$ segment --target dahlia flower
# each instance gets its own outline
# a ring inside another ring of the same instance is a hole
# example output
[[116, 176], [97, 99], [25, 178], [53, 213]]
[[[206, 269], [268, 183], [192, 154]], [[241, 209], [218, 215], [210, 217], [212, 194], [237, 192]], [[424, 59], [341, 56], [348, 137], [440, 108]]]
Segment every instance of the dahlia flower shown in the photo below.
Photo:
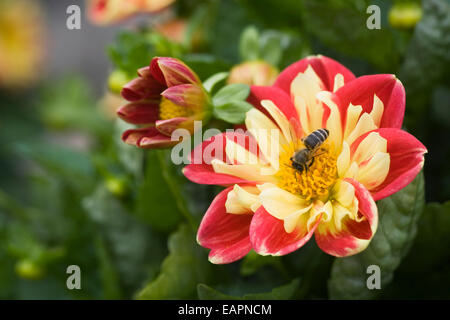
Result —
[[174, 2], [174, 0], [87, 0], [87, 13], [90, 20], [94, 23], [104, 25], [120, 21], [136, 14], [144, 12], [147, 13], [151, 13], [159, 11], [165, 8]]
[[[376, 201], [389, 196], [408, 185], [423, 167], [426, 148], [414, 137], [401, 129], [405, 106], [405, 93], [402, 84], [393, 74], [368, 75], [356, 78], [348, 69], [332, 59], [322, 56], [313, 56], [301, 60], [286, 68], [271, 87], [252, 86], [248, 101], [255, 106], [246, 115], [245, 125], [250, 134], [236, 132], [219, 134], [204, 142], [193, 151], [190, 164], [182, 170], [186, 177], [195, 183], [227, 186], [213, 201], [202, 220], [197, 236], [198, 244], [210, 249], [209, 259], [212, 263], [221, 264], [233, 262], [243, 257], [252, 249], [260, 255], [285, 255], [302, 247], [313, 235], [319, 247], [328, 254], [339, 257], [352, 255], [366, 249], [377, 229], [378, 217]], [[330, 133], [307, 170], [294, 170], [291, 158], [298, 150], [304, 148], [303, 138], [322, 127]]]
[[117, 110], [118, 117], [131, 124], [141, 125], [141, 128], [126, 130], [122, 136], [124, 142], [143, 148], [159, 148], [170, 147], [180, 141], [171, 141], [171, 133], [180, 127], [194, 133], [194, 121], [205, 119], [208, 114], [209, 96], [205, 91], [198, 77], [191, 69], [178, 59], [163, 57], [157, 57], [151, 60], [150, 66], [145, 67], [138, 70], [138, 77], [134, 79], [124, 86], [121, 92], [123, 98], [130, 102]]

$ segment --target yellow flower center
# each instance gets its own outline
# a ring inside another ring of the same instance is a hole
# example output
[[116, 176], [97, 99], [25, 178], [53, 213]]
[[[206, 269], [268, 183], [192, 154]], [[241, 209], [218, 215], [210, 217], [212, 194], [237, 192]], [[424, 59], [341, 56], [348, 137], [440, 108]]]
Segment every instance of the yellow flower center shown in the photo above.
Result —
[[166, 120], [174, 118], [183, 117], [189, 117], [193, 115], [194, 115], [195, 111], [193, 109], [178, 105], [167, 99], [163, 97], [162, 98], [159, 107], [159, 116], [161, 120]]
[[298, 194], [309, 200], [313, 198], [321, 198], [327, 196], [330, 188], [335, 182], [337, 177], [336, 156], [330, 150], [326, 143], [320, 147], [320, 148], [315, 154], [313, 163], [307, 169], [301, 172], [293, 167], [292, 162], [290, 158], [297, 152], [306, 147], [301, 143], [299, 143], [300, 147], [295, 147], [292, 143], [284, 146], [279, 159], [280, 168], [276, 175], [279, 181], [277, 186], [294, 194]]

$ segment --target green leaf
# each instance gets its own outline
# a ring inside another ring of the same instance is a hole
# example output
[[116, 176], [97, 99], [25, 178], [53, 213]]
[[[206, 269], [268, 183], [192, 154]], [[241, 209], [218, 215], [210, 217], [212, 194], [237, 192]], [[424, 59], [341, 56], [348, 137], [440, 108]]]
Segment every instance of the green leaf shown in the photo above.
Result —
[[[111, 260], [119, 275], [121, 288], [127, 296], [132, 294], [140, 285], [145, 280], [155, 275], [159, 269], [159, 266], [166, 252], [162, 237], [140, 222], [131, 214], [130, 210], [126, 207], [104, 187], [100, 185], [93, 195], [83, 201], [83, 204], [90, 217], [95, 223], [98, 230], [98, 234], [104, 241], [105, 247]], [[107, 273], [104, 277], [111, 277], [111, 270], [103, 268], [100, 270]], [[101, 250], [98, 253], [101, 260], [103, 254]], [[112, 290], [105, 287], [104, 290]]]
[[103, 294], [105, 299], [122, 299], [122, 294], [120, 286], [119, 277], [118, 271], [117, 271], [105, 244], [103, 239], [100, 237], [95, 238], [95, 249], [96, 249], [99, 262], [100, 275], [102, 282]]
[[274, 66], [278, 65], [283, 55], [282, 44], [284, 38], [282, 34], [273, 32], [264, 32], [261, 41], [261, 59], [266, 61]]
[[233, 101], [214, 108], [213, 112], [215, 117], [234, 124], [239, 124], [244, 122], [246, 113], [253, 107], [251, 104], [245, 101]]
[[250, 92], [250, 87], [245, 84], [231, 84], [222, 88], [214, 95], [213, 100], [213, 106], [221, 106], [228, 103], [232, 101], [241, 101], [245, 100], [248, 96]]
[[[164, 175], [166, 170], [175, 170], [169, 166], [163, 168], [157, 153], [163, 153], [162, 157], [167, 154], [160, 150], [149, 150], [146, 161], [147, 165], [145, 171], [145, 179], [138, 188], [138, 193], [136, 201], [136, 215], [142, 220], [146, 222], [155, 229], [159, 231], [168, 232], [173, 231], [181, 220], [181, 215], [175, 199]], [[174, 181], [175, 185], [178, 185], [178, 181]]]
[[248, 276], [253, 274], [259, 269], [265, 266], [271, 265], [277, 268], [282, 268], [282, 264], [279, 257], [269, 256], [262, 256], [251, 250], [243, 259], [241, 265], [240, 273], [244, 276]]
[[204, 284], [199, 284], [197, 288], [199, 299], [204, 300], [283, 300], [290, 299], [298, 288], [300, 283], [300, 279], [294, 279], [289, 283], [285, 285], [274, 288], [271, 292], [262, 293], [246, 294], [241, 297], [233, 296], [222, 293], [219, 291]]
[[214, 93], [213, 92], [215, 88], [219, 83], [223, 81], [227, 78], [229, 73], [227, 72], [222, 72], [215, 74], [207, 79], [203, 84], [204, 89], [210, 93]]
[[240, 42], [238, 37], [247, 26], [254, 23], [254, 22], [242, 8], [240, 1], [231, 0], [233, 1], [209, 1], [211, 9], [208, 13], [209, 26], [207, 24], [203, 30], [207, 35], [207, 39], [209, 43], [211, 53], [214, 55], [235, 63], [239, 61], [240, 50], [239, 49]]
[[258, 31], [255, 27], [251, 26], [246, 28], [243, 32], [241, 36], [240, 43], [240, 53], [242, 60], [247, 61], [251, 61], [259, 59], [260, 53], [259, 35]]
[[34, 161], [42, 168], [48, 172], [65, 178], [72, 184], [88, 189], [88, 186], [93, 182], [92, 177], [94, 174], [94, 169], [87, 154], [83, 152], [79, 152], [59, 145], [35, 141], [32, 143], [18, 143], [14, 146], [16, 151], [23, 156]]
[[39, 107], [39, 111], [45, 124], [53, 129], [62, 130], [68, 130], [66, 129], [81, 131], [97, 135], [101, 135], [110, 133], [109, 124], [100, 112], [92, 93], [91, 87], [88, 85], [86, 80], [78, 76], [66, 77], [47, 83], [42, 92]]
[[265, 293], [248, 294], [244, 296], [244, 299], [249, 300], [283, 300], [290, 299], [298, 288], [300, 284], [300, 279], [294, 279], [289, 283], [285, 285], [278, 287], [274, 288], [271, 292]]
[[167, 56], [180, 57], [185, 50], [182, 46], [171, 41], [159, 34], [147, 31], [122, 31], [117, 37], [114, 43], [108, 49], [108, 53], [111, 60], [116, 67], [131, 76], [135, 76], [138, 69], [148, 65], [152, 58], [156, 56]]
[[243, 84], [231, 84], [224, 87], [217, 92], [213, 97], [213, 113], [215, 117], [221, 119], [230, 123], [238, 124], [243, 122], [245, 118], [245, 113], [251, 109], [252, 105], [244, 101], [248, 96], [250, 92], [250, 86]]
[[114, 150], [119, 162], [123, 167], [126, 171], [133, 175], [138, 180], [142, 175], [142, 169], [143, 165], [144, 153], [140, 149], [128, 144], [124, 143], [121, 138], [122, 133], [127, 130], [133, 127], [129, 124], [128, 124], [120, 119], [117, 119], [114, 125], [113, 139], [115, 150]]
[[192, 53], [183, 55], [182, 60], [202, 79], [206, 79], [218, 73], [228, 71], [232, 65], [228, 62], [217, 57], [209, 54], [202, 54], [198, 53], [196, 54]]
[[239, 0], [239, 2], [244, 8], [243, 12], [247, 11], [249, 15], [256, 16], [266, 25], [272, 28], [282, 29], [290, 26], [296, 29], [300, 29], [299, 27], [301, 7], [301, 1], [297, 0], [285, 0], [281, 1], [265, 0], [258, 0], [258, 5], [255, 5], [255, 0]]
[[448, 289], [450, 285], [450, 268], [448, 264], [450, 257], [450, 252], [448, 249], [450, 246], [450, 200], [443, 204], [435, 203], [431, 203], [427, 205], [421, 218], [418, 225], [418, 231], [416, 239], [410, 251], [395, 274], [395, 281], [388, 287], [383, 299], [450, 299], [450, 293]]
[[155, 54], [154, 48], [142, 34], [127, 31], [125, 32], [121, 32], [117, 37], [115, 43], [108, 48], [108, 54], [115, 66], [129, 74], [135, 74], [137, 69], [149, 64], [149, 62]]
[[177, 231], [170, 236], [168, 244], [170, 254], [166, 258], [162, 264], [161, 271], [157, 278], [146, 285], [137, 295], [137, 299], [191, 299], [195, 297], [197, 284], [201, 282], [207, 282], [212, 276], [213, 266], [208, 260], [205, 251], [196, 243], [194, 234], [191, 228], [186, 225], [182, 225]]
[[408, 111], [406, 115], [406, 127], [415, 128], [416, 136], [419, 129], [420, 135], [426, 135], [422, 131], [429, 122], [423, 121], [424, 115], [429, 109], [429, 99], [432, 92], [438, 82], [447, 75], [447, 71], [450, 66], [450, 57], [449, 53], [450, 39], [450, 5], [448, 1], [442, 0], [429, 0], [423, 2], [423, 17], [417, 25], [405, 56], [403, 64], [400, 69], [399, 78], [405, 86], [406, 90], [408, 105]]
[[450, 246], [450, 200], [443, 204], [433, 203], [427, 204], [419, 224], [417, 237], [411, 250], [411, 254], [406, 257], [404, 263], [408, 266], [406, 270], [410, 273], [419, 273], [425, 270], [432, 270], [446, 264], [450, 256], [450, 252], [448, 249]]
[[[331, 48], [347, 55], [359, 58], [365, 58], [380, 70], [387, 72], [394, 69], [400, 60], [400, 56], [402, 52], [401, 42], [397, 38], [394, 30], [390, 28], [384, 20], [381, 21], [381, 29], [377, 29], [371, 30], [366, 27], [366, 21], [370, 15], [365, 12], [370, 4], [374, 4], [373, 1], [365, 0], [358, 1], [338, 0], [300, 0], [304, 8], [300, 11], [307, 30], [314, 38], [319, 39], [322, 43]], [[381, 13], [387, 12], [387, 4], [377, 0], [376, 4], [381, 7]]]
[[[330, 298], [335, 299], [369, 299], [377, 297], [393, 279], [394, 272], [412, 245], [417, 232], [417, 223], [424, 206], [424, 186], [423, 175], [421, 172], [408, 186], [388, 198], [381, 200], [377, 203], [379, 218], [378, 229], [368, 248], [359, 254], [345, 258], [338, 258], [334, 261], [328, 285]], [[371, 265], [379, 265], [381, 272], [381, 290], [369, 290], [366, 285], [368, 276], [367, 267]]]

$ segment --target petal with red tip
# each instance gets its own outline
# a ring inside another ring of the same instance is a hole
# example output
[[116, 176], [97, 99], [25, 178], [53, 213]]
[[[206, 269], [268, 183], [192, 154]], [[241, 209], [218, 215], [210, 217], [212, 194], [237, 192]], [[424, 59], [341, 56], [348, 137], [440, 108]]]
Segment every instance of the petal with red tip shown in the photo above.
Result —
[[171, 141], [171, 138], [167, 136], [160, 133], [157, 129], [153, 127], [148, 127], [150, 128], [132, 129], [128, 130], [123, 133], [122, 138], [123, 141], [128, 144], [134, 145], [141, 148], [164, 148], [172, 146], [178, 143], [178, 141]]
[[227, 138], [242, 146], [247, 150], [255, 154], [259, 154], [259, 149], [253, 150], [249, 145], [256, 146], [257, 145], [252, 136], [237, 132], [228, 132], [214, 136], [209, 139], [204, 141], [193, 150], [189, 159], [191, 163], [184, 168], [183, 172], [186, 177], [193, 182], [201, 184], [207, 184], [226, 185], [242, 183], [249, 183], [250, 181], [234, 176], [215, 172], [211, 163], [214, 158], [226, 163], [230, 163], [230, 159], [227, 158], [226, 153]]
[[298, 123], [299, 119], [296, 109], [291, 100], [290, 96], [280, 89], [276, 87], [262, 86], [251, 86], [250, 94], [246, 100], [262, 112], [271, 119], [273, 119], [267, 111], [266, 109], [261, 106], [261, 101], [266, 100], [271, 100], [286, 117], [288, 121], [294, 118]]
[[146, 66], [141, 68], [140, 67], [137, 72], [140, 77], [147, 78], [153, 78], [151, 71], [151, 70], [150, 66]]
[[278, 77], [274, 85], [275, 86], [280, 88], [290, 95], [291, 84], [298, 74], [303, 72], [307, 69], [308, 65], [311, 65], [315, 72], [320, 77], [327, 91], [333, 91], [334, 87], [334, 82], [336, 74], [342, 74], [345, 83], [349, 82], [355, 78], [352, 72], [336, 61], [330, 58], [323, 56], [310, 56], [312, 57], [307, 57], [287, 67]]
[[[387, 140], [387, 152], [390, 156], [390, 168], [387, 176], [383, 183], [371, 191], [373, 197], [376, 201], [387, 197], [407, 186], [415, 178], [422, 168], [424, 163], [424, 155], [427, 151], [426, 147], [412, 135], [400, 129], [388, 128], [383, 128], [372, 131], [378, 133]], [[369, 132], [355, 141], [351, 147], [352, 153], [356, 150], [359, 144], [367, 137]]]
[[159, 109], [158, 104], [147, 102], [133, 102], [120, 107], [117, 111], [118, 116], [125, 121], [129, 123], [136, 124], [147, 124], [154, 123], [158, 119], [159, 115]]
[[191, 84], [183, 84], [170, 87], [160, 94], [177, 105], [192, 109], [199, 109], [205, 105], [207, 98], [206, 94], [200, 86]]
[[[158, 130], [159, 131], [163, 134], [170, 137], [173, 131], [179, 128], [182, 128], [187, 129], [192, 132], [193, 130], [193, 122], [188, 119], [183, 117], [179, 117], [177, 118], [173, 118], [165, 120], [160, 120], [156, 121], [155, 126]], [[189, 128], [188, 124], [192, 124], [192, 128]]]
[[197, 235], [197, 241], [202, 246], [211, 249], [209, 256], [209, 260], [213, 263], [218, 264], [230, 263], [240, 259], [246, 255], [251, 249], [251, 245], [249, 237], [249, 230], [251, 221], [253, 216], [251, 212], [248, 214], [231, 214], [226, 212], [225, 204], [228, 194], [234, 187], [229, 187], [218, 194], [211, 204], [201, 222]]
[[132, 102], [137, 101], [144, 99], [151, 99], [157, 101], [160, 99], [160, 94], [164, 89], [164, 87], [154, 79], [150, 78], [139, 77], [132, 80], [123, 87], [121, 93], [122, 97], [127, 100]]
[[283, 221], [272, 216], [261, 206], [254, 214], [250, 227], [250, 239], [253, 248], [259, 255], [271, 255], [276, 256], [288, 254], [302, 247], [312, 236], [320, 221], [321, 216], [317, 219], [316, 223], [312, 226], [310, 231], [307, 231], [306, 224], [306, 218], [300, 217], [300, 222], [295, 229], [291, 233], [287, 233], [285, 230]]
[[179, 60], [175, 58], [165, 57], [155, 57], [151, 62], [150, 66], [151, 72], [154, 78], [160, 83], [170, 87], [182, 84], [200, 84], [200, 80], [197, 76], [189, 67]]
[[334, 93], [338, 99], [342, 115], [346, 115], [347, 109], [350, 103], [354, 105], [362, 105], [362, 113], [369, 113], [373, 110], [374, 94], [383, 102], [384, 110], [379, 127], [384, 127], [401, 128], [405, 110], [405, 91], [401, 82], [393, 74], [378, 74], [374, 75], [369, 75], [360, 77], [346, 84]]
[[351, 219], [347, 217], [342, 220], [343, 225], [341, 230], [330, 230], [330, 225], [332, 222], [320, 224], [315, 233], [315, 239], [318, 245], [324, 252], [337, 257], [343, 257], [353, 255], [359, 253], [367, 247], [376, 231], [378, 224], [378, 213], [376, 205], [369, 191], [360, 183], [352, 179], [346, 179], [344, 180], [352, 184], [355, 189], [355, 196], [358, 201], [358, 215], [360, 218], [365, 217], [359, 222]]

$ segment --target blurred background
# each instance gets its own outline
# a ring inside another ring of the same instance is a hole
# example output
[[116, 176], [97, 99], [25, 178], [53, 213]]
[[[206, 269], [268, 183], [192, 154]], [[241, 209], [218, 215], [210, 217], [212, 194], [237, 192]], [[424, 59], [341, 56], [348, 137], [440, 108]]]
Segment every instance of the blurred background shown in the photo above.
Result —
[[[203, 80], [218, 72], [229, 71], [233, 66], [253, 60], [264, 60], [275, 72], [310, 54], [324, 54], [337, 60], [358, 75], [381, 73], [395, 73], [405, 86], [407, 94], [405, 127], [428, 147], [425, 168], [426, 212], [445, 212], [443, 219], [430, 222], [425, 214], [418, 223], [418, 241], [404, 244], [419, 257], [431, 247], [439, 247], [425, 264], [404, 253], [405, 259], [392, 270], [395, 280], [381, 298], [449, 298], [450, 272], [450, 225], [448, 216], [450, 193], [450, 143], [448, 137], [450, 126], [450, 14], [448, 0], [401, 1], [329, 0], [320, 1], [308, 0], [213, 0], [141, 1], [139, 7], [121, 7], [125, 1], [13, 0], [0, 0], [0, 221], [0, 299], [67, 299], [198, 298], [196, 286], [199, 282], [216, 283], [228, 294], [254, 293], [259, 290], [268, 291], [307, 272], [304, 266], [305, 256], [297, 255], [274, 261], [251, 257], [242, 264], [234, 264], [227, 269], [220, 267], [212, 270], [204, 254], [191, 238], [194, 247], [183, 248], [172, 235], [184, 220], [166, 185], [165, 178], [158, 169], [156, 156], [121, 143], [120, 136], [126, 125], [116, 119], [115, 110], [123, 103], [118, 93], [122, 85], [134, 77], [138, 68], [147, 65], [153, 56], [174, 56], [183, 60], [197, 72]], [[221, 275], [219, 280], [196, 280], [194, 271], [184, 271], [181, 290], [161, 280], [162, 263], [184, 266], [170, 255], [178, 250], [199, 254], [201, 262], [194, 268]], [[200, 218], [217, 191], [187, 184], [178, 168], [173, 168], [173, 179], [182, 186], [189, 208]], [[241, 34], [250, 27], [257, 30], [263, 52], [257, 57], [249, 57], [242, 49]], [[328, 274], [333, 260], [325, 258], [316, 278], [316, 289], [294, 298], [328, 298], [327, 282], [319, 279], [322, 272]], [[66, 268], [70, 265], [79, 265], [82, 272], [82, 290], [68, 290]], [[381, 9], [381, 30], [369, 30], [366, 26], [368, 4], [377, 4]], [[72, 3], [81, 7], [81, 30], [69, 30], [66, 25], [69, 15], [66, 11]], [[448, 225], [433, 240], [429, 233], [429, 223]], [[436, 277], [418, 280], [413, 289], [408, 284], [411, 278], [435, 272]], [[240, 274], [239, 280], [233, 281], [233, 274]], [[281, 271], [286, 277], [273, 276]], [[263, 73], [266, 82], [272, 78]], [[417, 267], [409, 269], [408, 261]]]

